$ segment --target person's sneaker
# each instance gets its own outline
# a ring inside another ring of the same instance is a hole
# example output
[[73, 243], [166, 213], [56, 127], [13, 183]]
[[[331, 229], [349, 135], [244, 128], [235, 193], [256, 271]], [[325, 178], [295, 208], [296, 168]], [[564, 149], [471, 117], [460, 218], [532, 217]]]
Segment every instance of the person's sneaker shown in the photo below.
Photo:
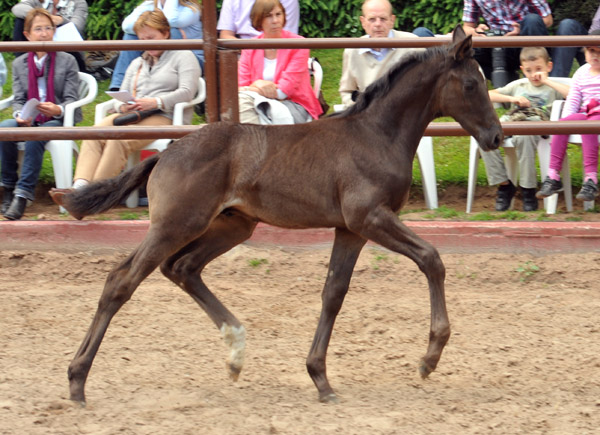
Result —
[[529, 212], [538, 210], [538, 200], [536, 197], [536, 188], [525, 188], [521, 187], [521, 191], [523, 203], [523, 209], [525, 212]]
[[497, 191], [495, 207], [496, 211], [505, 211], [509, 209], [512, 200], [516, 192], [516, 188], [513, 183], [509, 180], [508, 184], [499, 186]]
[[551, 177], [546, 177], [544, 181], [540, 190], [536, 193], [536, 197], [542, 199], [550, 196], [556, 193], [563, 191], [563, 185], [561, 180], [556, 180], [549, 178]]
[[592, 201], [598, 196], [599, 190], [597, 184], [590, 179], [588, 179], [583, 185], [580, 191], [575, 197], [579, 200], [588, 201]]

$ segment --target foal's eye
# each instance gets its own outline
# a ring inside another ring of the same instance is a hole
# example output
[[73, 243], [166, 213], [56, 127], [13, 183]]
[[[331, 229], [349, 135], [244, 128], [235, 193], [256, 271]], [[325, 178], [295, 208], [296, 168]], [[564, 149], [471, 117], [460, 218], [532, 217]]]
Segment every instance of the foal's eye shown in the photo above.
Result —
[[475, 83], [472, 81], [466, 81], [464, 85], [464, 89], [467, 91], [473, 91], [475, 88]]

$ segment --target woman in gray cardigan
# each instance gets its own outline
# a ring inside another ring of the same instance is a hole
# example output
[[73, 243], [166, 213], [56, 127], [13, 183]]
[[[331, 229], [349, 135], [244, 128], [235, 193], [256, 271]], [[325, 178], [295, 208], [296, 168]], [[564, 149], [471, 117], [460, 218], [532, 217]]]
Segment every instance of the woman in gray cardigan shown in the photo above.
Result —
[[[13, 61], [13, 118], [2, 121], [0, 127], [62, 126], [65, 105], [78, 99], [79, 80], [77, 63], [71, 55], [61, 52], [30, 52], [20, 56]], [[35, 190], [42, 164], [46, 140], [30, 140], [25, 142], [25, 153], [19, 177], [18, 172], [18, 150], [16, 141], [0, 141], [1, 178], [4, 189], [1, 213], [6, 219], [17, 220], [23, 216], [28, 200], [33, 202]], [[24, 34], [29, 41], [52, 41], [56, 27], [49, 13], [44, 9], [39, 8], [30, 10], [25, 19]], [[39, 101], [36, 108], [39, 113], [31, 116], [21, 113], [25, 103], [34, 98]], [[76, 123], [82, 119], [81, 111], [77, 111], [75, 117]]]
[[[196, 94], [201, 73], [199, 65], [193, 52], [188, 50], [171, 51], [155, 50], [148, 50], [130, 64], [125, 75], [121, 90], [128, 90], [134, 97], [132, 104], [117, 102], [115, 108], [116, 113], [105, 118], [97, 125], [102, 126], [113, 125], [113, 120], [121, 113], [133, 111], [159, 109], [159, 113], [146, 118], [135, 124], [155, 126], [172, 124], [173, 111], [176, 103], [192, 100]], [[113, 177], [119, 174], [125, 165], [129, 154], [143, 148], [155, 139], [103, 139], [99, 140], [83, 140], [75, 171], [73, 188], [80, 188], [95, 180]], [[158, 9], [142, 13], [133, 28], [140, 40], [148, 40], [169, 39], [170, 25], [162, 11]], [[194, 108], [188, 108], [184, 114], [184, 122], [190, 124]]]

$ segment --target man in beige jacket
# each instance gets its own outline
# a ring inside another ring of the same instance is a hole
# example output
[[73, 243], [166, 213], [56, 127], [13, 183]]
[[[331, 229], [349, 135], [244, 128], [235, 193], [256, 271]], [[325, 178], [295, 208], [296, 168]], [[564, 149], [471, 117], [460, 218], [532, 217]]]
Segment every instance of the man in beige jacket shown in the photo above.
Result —
[[[383, 75], [405, 55], [420, 49], [410, 48], [349, 48], [344, 50], [343, 57], [343, 67], [339, 91], [341, 95], [343, 105], [347, 107], [353, 104], [352, 94], [356, 92], [362, 92], [369, 85]], [[365, 0], [362, 7], [362, 14], [360, 18], [361, 25], [367, 34], [362, 38], [417, 38], [418, 36], [412, 33], [393, 30], [395, 16], [392, 12], [392, 6], [388, 0]]]

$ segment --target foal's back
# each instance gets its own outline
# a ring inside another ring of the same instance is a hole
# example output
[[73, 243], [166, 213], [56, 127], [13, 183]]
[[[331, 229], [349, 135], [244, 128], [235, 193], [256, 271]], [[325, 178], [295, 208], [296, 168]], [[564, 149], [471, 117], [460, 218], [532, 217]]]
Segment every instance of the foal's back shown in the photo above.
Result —
[[[198, 198], [198, 205], [220, 211], [232, 208], [258, 220], [283, 227], [345, 226], [341, 204], [348, 193], [359, 188], [374, 195], [373, 189], [368, 188], [372, 181], [365, 182], [362, 178], [370, 173], [381, 175], [387, 172], [381, 168], [369, 170], [369, 159], [374, 155], [372, 139], [365, 138], [367, 131], [361, 124], [346, 118], [332, 118], [305, 124], [280, 126], [265, 126], [222, 122], [209, 125], [175, 143], [164, 153], [152, 174], [149, 186], [150, 204], [159, 202], [162, 210], [169, 209], [167, 202], [176, 201], [182, 194], [186, 198]], [[173, 186], [179, 195], [159, 195], [167, 186]]]

